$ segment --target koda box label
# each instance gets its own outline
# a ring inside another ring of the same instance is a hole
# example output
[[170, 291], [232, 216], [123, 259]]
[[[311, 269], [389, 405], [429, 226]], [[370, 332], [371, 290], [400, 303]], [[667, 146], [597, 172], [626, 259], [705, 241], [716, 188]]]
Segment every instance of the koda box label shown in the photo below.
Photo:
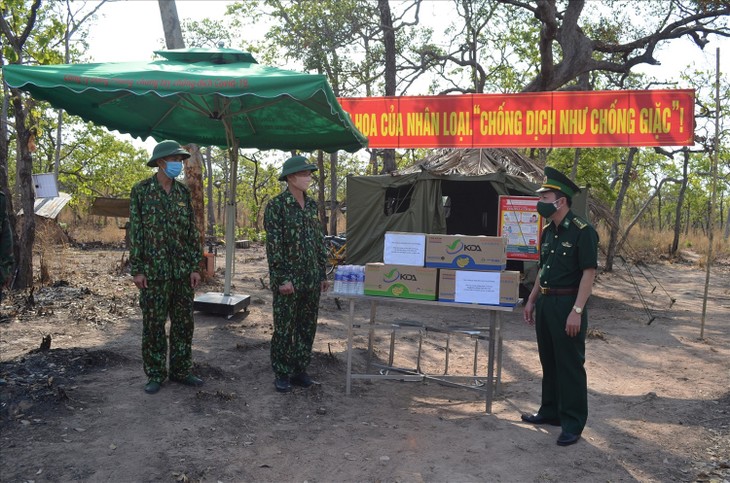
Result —
[[364, 293], [369, 295], [427, 300], [437, 300], [436, 288], [438, 273], [436, 269], [403, 265], [376, 263], [368, 263], [365, 270], [365, 282]]
[[449, 235], [428, 235], [426, 243], [426, 254], [425, 267], [440, 268], [499, 271], [506, 269], [506, 259], [507, 239], [502, 237]]

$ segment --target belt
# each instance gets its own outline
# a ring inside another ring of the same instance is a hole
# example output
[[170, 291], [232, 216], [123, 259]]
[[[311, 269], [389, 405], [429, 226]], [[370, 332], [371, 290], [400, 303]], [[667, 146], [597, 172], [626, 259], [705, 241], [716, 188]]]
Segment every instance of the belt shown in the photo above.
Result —
[[541, 286], [540, 291], [542, 295], [550, 296], [571, 295], [576, 295], [578, 292], [578, 288], [547, 288]]

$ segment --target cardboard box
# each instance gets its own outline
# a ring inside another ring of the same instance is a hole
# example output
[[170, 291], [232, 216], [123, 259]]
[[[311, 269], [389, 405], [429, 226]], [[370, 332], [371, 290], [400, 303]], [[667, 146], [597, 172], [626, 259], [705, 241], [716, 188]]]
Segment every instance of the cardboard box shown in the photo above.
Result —
[[501, 237], [450, 235], [427, 235], [425, 267], [459, 269], [499, 271], [506, 269], [506, 253], [508, 239]]
[[383, 260], [385, 264], [393, 264], [423, 267], [425, 258], [426, 234], [422, 233], [390, 232], [385, 232]]
[[436, 269], [403, 265], [376, 263], [368, 263], [365, 269], [365, 281], [364, 294], [370, 295], [405, 298], [424, 300], [436, 300], [437, 296], [436, 290], [438, 274]]
[[519, 300], [519, 293], [520, 271], [482, 271], [439, 269], [439, 301], [482, 304], [515, 307]]

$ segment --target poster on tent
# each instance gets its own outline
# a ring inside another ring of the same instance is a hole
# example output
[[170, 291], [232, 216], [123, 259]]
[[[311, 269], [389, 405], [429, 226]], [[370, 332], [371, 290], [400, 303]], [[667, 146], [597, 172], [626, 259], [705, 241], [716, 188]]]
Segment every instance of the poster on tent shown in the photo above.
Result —
[[514, 260], [539, 260], [539, 239], [543, 222], [543, 218], [538, 214], [536, 208], [539, 198], [531, 196], [513, 196], [501, 195], [499, 199], [499, 235], [508, 239], [507, 254], [507, 259]]

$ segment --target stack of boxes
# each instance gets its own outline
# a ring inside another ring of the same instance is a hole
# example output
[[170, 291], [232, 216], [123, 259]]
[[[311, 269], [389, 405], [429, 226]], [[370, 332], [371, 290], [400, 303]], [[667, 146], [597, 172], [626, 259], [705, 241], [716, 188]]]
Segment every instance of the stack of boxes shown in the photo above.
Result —
[[514, 307], [518, 303], [520, 273], [515, 271], [506, 271], [506, 257], [507, 239], [502, 237], [450, 235], [434, 235], [411, 233], [388, 232], [385, 236], [383, 263], [371, 263], [366, 265], [364, 291], [366, 295], [372, 295], [452, 302], [507, 306]]

